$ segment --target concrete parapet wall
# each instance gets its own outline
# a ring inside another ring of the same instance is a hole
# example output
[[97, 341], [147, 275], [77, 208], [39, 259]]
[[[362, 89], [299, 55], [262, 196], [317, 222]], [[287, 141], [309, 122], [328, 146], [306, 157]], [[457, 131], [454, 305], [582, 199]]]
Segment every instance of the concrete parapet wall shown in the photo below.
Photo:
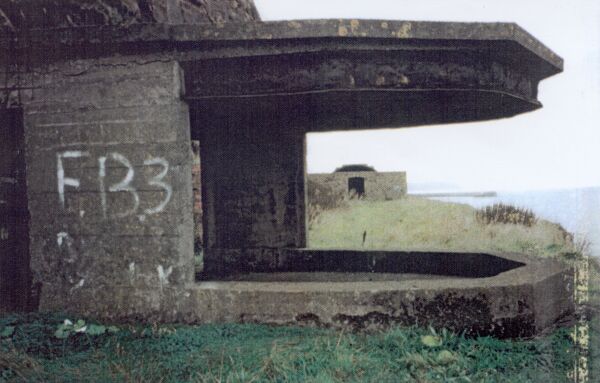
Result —
[[[425, 274], [347, 273], [300, 272], [254, 273], [238, 275], [230, 280], [211, 280], [184, 287], [167, 285], [160, 294], [151, 294], [140, 289], [134, 291], [120, 286], [110, 290], [92, 291], [78, 290], [69, 297], [69, 311], [114, 320], [208, 323], [236, 322], [329, 327], [365, 331], [384, 329], [400, 325], [428, 325], [464, 333], [469, 336], [490, 335], [501, 337], [531, 337], [554, 325], [556, 321], [573, 312], [573, 298], [572, 270], [554, 260], [533, 258], [516, 254], [502, 254], [501, 262], [518, 262], [524, 265], [489, 277], [454, 277]], [[306, 252], [305, 257], [315, 256], [325, 258], [344, 255], [315, 250], [295, 250], [280, 252]], [[50, 290], [49, 308], [63, 309], [60, 292]], [[355, 258], [367, 257], [383, 260], [386, 252], [367, 252], [353, 251]], [[472, 259], [482, 255], [481, 266], [488, 267], [489, 254], [471, 254]], [[453, 258], [451, 253], [437, 253], [439, 257], [462, 261], [462, 257]], [[417, 267], [424, 265], [417, 256], [410, 264]], [[397, 255], [392, 252], [387, 252], [391, 261]], [[406, 259], [397, 266], [404, 267]], [[261, 256], [276, 259], [265, 253]], [[450, 270], [460, 271], [459, 267]]]

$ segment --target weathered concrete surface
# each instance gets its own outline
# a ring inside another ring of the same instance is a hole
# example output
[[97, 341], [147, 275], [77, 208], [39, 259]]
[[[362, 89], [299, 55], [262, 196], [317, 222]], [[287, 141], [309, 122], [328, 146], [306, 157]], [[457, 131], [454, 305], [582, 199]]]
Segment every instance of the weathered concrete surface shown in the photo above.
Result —
[[32, 98], [23, 100], [29, 210], [31, 214], [30, 240], [31, 244], [31, 266], [35, 282], [42, 285], [40, 309], [60, 303], [63, 309], [67, 308], [68, 297], [79, 289], [94, 294], [99, 290], [108, 291], [117, 286], [142, 291], [149, 295], [156, 294], [166, 285], [185, 285], [193, 280], [193, 241], [191, 147], [188, 107], [180, 99], [183, 89], [179, 64], [171, 61], [138, 61], [127, 57], [103, 64], [87, 61], [58, 65], [39, 79], [39, 87]]
[[[0, 42], [0, 49], [12, 51], [13, 55], [0, 55], [0, 64], [11, 67], [20, 63], [27, 68], [42, 67], [55, 60], [107, 57], [116, 54], [155, 54], [181, 63], [186, 72], [186, 99], [206, 102], [208, 108], [220, 108], [219, 103], [233, 103], [240, 98], [261, 97], [275, 109], [288, 108], [297, 125], [308, 131], [342, 129], [410, 126], [508, 117], [538, 108], [537, 87], [539, 80], [562, 71], [562, 60], [515, 24], [445, 23], [349, 20], [205, 24], [201, 27], [186, 25], [136, 24], [126, 27], [108, 25], [52, 30], [30, 30], [25, 34], [4, 36]], [[35, 81], [22, 74], [3, 82], [10, 89], [36, 89]], [[19, 57], [28, 57], [25, 64]]]
[[186, 66], [187, 98], [207, 105], [206, 108], [216, 108], [225, 103], [242, 104], [254, 99], [255, 103], [247, 108], [254, 109], [267, 105], [268, 111], [287, 110], [295, 125], [307, 131], [321, 131], [413, 126], [453, 122], [476, 121], [506, 117], [537, 109], [541, 106], [537, 99], [538, 74], [533, 75], [509, 62], [498, 54], [502, 44], [494, 43], [474, 49], [470, 42], [460, 42], [450, 47], [436, 40], [425, 42], [417, 46], [409, 44], [392, 47], [381, 46], [379, 41], [367, 41], [368, 47], [352, 46], [345, 49], [321, 49], [321, 43], [315, 43], [314, 50], [299, 53], [253, 56], [239, 58], [200, 60]]
[[[351, 172], [311, 173], [307, 175], [307, 180], [315, 183], [316, 191], [321, 185], [330, 190], [333, 194], [338, 195], [340, 199], [346, 198], [350, 195], [349, 182], [349, 178], [359, 178], [363, 179], [364, 187], [364, 193], [360, 198], [367, 200], [375, 200], [379, 201], [399, 199], [407, 195], [407, 183], [406, 172], [380, 172], [358, 171]], [[311, 196], [311, 191], [306, 192]]]
[[11, 31], [105, 25], [126, 26], [136, 23], [196, 24], [203, 23], [221, 23], [229, 21], [254, 21], [259, 19], [257, 11], [252, 1], [244, 0], [91, 0], [6, 0], [0, 6], [0, 28], [5, 28]]
[[[436, 277], [425, 274], [384, 274], [370, 273], [372, 281], [366, 280], [367, 274], [345, 274], [339, 278], [310, 273], [251, 274], [234, 281], [207, 281], [185, 288], [167, 287], [158, 294], [143, 294], [141, 290], [131, 291], [120, 287], [90, 295], [91, 291], [79, 290], [69, 296], [69, 309], [75, 312], [122, 320], [171, 321], [194, 323], [220, 323], [225, 322], [287, 324], [345, 328], [356, 330], [383, 329], [393, 325], [421, 324], [465, 332], [470, 335], [493, 335], [503, 337], [532, 336], [552, 325], [573, 310], [572, 270], [557, 262], [511, 254], [501, 256], [524, 265], [501, 273], [495, 276], [482, 278]], [[61, 307], [56, 300], [49, 300], [57, 307]]]
[[[562, 59], [514, 24], [450, 23], [350, 20], [305, 21], [206, 25], [201, 27], [186, 25], [134, 24], [126, 28], [114, 26], [72, 28], [53, 30], [32, 30], [20, 36], [5, 35], [0, 41], [0, 47], [27, 58], [27, 65], [44, 64], [56, 60], [105, 57], [115, 54], [156, 53], [185, 63], [209, 58], [230, 60], [200, 62], [188, 80], [189, 97], [195, 98], [276, 94], [302, 94], [306, 92], [339, 92], [323, 99], [328, 102], [321, 110], [317, 101], [310, 105], [320, 114], [326, 114], [328, 104], [332, 112], [338, 108], [340, 92], [347, 91], [358, 97], [362, 91], [369, 107], [393, 98], [381, 111], [390, 107], [397, 112], [399, 91], [419, 89], [455, 92], [446, 96], [450, 111], [461, 106], [452, 102], [453, 98], [466, 96], [462, 103], [478, 101], [467, 96], [475, 91], [492, 110], [480, 110], [477, 119], [507, 116], [537, 108], [537, 82], [562, 70]], [[0, 56], [0, 64], [12, 64], [19, 55]], [[378, 100], [367, 92], [395, 91]], [[418, 119], [404, 113], [404, 125], [417, 123]], [[387, 113], [385, 120], [372, 122], [371, 126], [381, 124], [394, 117]], [[379, 57], [379, 67], [371, 60], [361, 60], [365, 57]], [[335, 127], [339, 129], [353, 118], [347, 118]], [[498, 107], [506, 109], [503, 113], [491, 113]], [[242, 71], [235, 71], [241, 64], [246, 65]], [[215, 79], [227, 79], [223, 85]], [[215, 73], [204, 73], [208, 68]]]
[[[264, 47], [266, 52], [276, 53], [280, 49], [272, 49], [281, 43], [289, 49], [304, 50], [316, 41], [320, 41], [324, 46], [337, 47], [341, 41], [352, 42], [359, 48], [364, 41], [379, 40], [387, 45], [405, 44], [414, 46], [424, 42], [437, 42], [442, 45], [451, 46], [461, 42], [469, 43], [473, 48], [495, 45], [515, 55], [504, 59], [515, 64], [520, 63], [523, 69], [532, 71], [546, 77], [561, 71], [563, 66], [563, 60], [556, 54], [518, 25], [513, 23], [471, 23], [383, 20], [302, 20], [269, 22], [225, 23], [214, 26], [204, 25], [200, 28], [192, 25], [134, 24], [125, 29], [117, 26], [59, 29], [49, 37], [44, 26], [29, 31], [32, 51], [46, 44], [103, 46], [104, 50], [110, 45], [117, 45], [118, 49], [126, 52], [128, 47], [123, 44], [135, 42], [139, 49], [146, 44], [169, 42], [172, 46], [202, 41], [225, 42], [245, 41], [245, 49], [238, 52], [237, 56], [244, 56], [259, 43], [271, 42]], [[94, 54], [96, 50], [91, 50], [71, 53], [84, 56]], [[158, 51], [162, 50], [163, 45], [158, 45], [153, 48]], [[48, 54], [58, 53], [62, 55], [67, 52], [48, 52]]]

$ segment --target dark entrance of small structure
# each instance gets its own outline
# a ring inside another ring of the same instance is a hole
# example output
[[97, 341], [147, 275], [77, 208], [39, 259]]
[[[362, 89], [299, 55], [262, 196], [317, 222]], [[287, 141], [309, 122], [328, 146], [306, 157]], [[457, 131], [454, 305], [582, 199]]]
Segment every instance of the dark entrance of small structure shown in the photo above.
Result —
[[24, 310], [28, 309], [30, 305], [30, 294], [29, 241], [29, 233], [28, 229], [29, 215], [27, 205], [27, 198], [25, 176], [25, 159], [23, 127], [21, 110], [15, 109], [0, 109], [0, 297], [0, 312]]
[[363, 197], [365, 193], [364, 178], [362, 177], [350, 177], [348, 180], [348, 191], [351, 196], [356, 196], [357, 198], [361, 198]]

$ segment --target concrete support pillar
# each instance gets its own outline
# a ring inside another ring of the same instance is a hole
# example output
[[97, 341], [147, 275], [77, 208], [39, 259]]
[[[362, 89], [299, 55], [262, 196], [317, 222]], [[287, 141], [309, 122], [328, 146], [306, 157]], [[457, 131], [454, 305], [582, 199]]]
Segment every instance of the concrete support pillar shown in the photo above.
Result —
[[[62, 64], [36, 80], [38, 87], [24, 105], [29, 210], [31, 214], [31, 264], [35, 282], [42, 283], [40, 309], [76, 310], [84, 313], [93, 300], [95, 312], [110, 308], [116, 314], [121, 304], [135, 311], [133, 300], [141, 300], [137, 312], [156, 310], [168, 289], [185, 285], [193, 281], [193, 237], [191, 149], [188, 106], [180, 98], [183, 91], [180, 66], [174, 61], [145, 61], [133, 57], [128, 59], [92, 60]], [[131, 295], [116, 297], [114, 291], [125, 291], [129, 286]]]
[[[199, 135], [203, 168], [202, 176], [205, 246], [204, 268], [209, 274], [234, 271], [260, 270], [260, 262], [273, 263], [272, 252], [285, 248], [301, 248], [306, 246], [304, 181], [305, 177], [305, 135], [303, 130], [292, 128], [286, 110], [275, 111], [256, 104], [245, 106], [234, 101], [228, 106], [198, 106], [193, 130]], [[227, 271], [221, 268], [225, 264]]]

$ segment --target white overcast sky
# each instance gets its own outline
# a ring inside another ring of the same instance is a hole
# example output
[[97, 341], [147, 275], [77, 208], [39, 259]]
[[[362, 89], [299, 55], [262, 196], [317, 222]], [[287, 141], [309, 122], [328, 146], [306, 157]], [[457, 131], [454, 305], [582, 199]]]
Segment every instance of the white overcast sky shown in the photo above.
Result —
[[545, 105], [542, 109], [508, 119], [485, 122], [414, 128], [308, 134], [308, 172], [330, 172], [342, 164], [366, 163], [381, 171], [407, 170], [409, 184], [437, 183], [450, 184], [469, 190], [524, 190], [600, 186], [600, 0], [379, 0], [254, 0], [263, 20], [339, 18], [402, 20], [515, 22], [565, 59], [565, 72], [541, 81], [539, 99]]

